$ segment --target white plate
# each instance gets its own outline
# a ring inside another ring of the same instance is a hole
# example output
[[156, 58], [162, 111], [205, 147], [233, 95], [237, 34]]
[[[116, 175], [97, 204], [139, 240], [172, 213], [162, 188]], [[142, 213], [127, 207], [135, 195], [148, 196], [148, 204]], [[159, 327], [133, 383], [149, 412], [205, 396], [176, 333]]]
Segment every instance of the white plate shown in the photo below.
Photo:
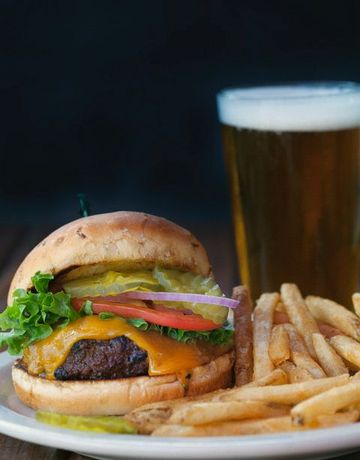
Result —
[[313, 458], [330, 458], [360, 448], [360, 423], [349, 425], [344, 427], [285, 434], [259, 435], [236, 437], [190, 438], [154, 438], [145, 436], [111, 435], [88, 433], [57, 428], [39, 423], [34, 419], [34, 412], [22, 404], [16, 397], [11, 381], [10, 373], [12, 358], [5, 353], [0, 353], [0, 432], [19, 439], [48, 446], [80, 452], [91, 457], [101, 459], [203, 459], [260, 459]]

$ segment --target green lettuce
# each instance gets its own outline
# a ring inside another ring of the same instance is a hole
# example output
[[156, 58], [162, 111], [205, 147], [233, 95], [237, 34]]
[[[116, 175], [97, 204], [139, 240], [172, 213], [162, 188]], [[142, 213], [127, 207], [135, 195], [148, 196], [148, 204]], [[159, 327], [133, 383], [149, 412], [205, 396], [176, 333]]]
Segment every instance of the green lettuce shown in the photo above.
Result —
[[[51, 335], [57, 327], [65, 327], [71, 322], [83, 316], [93, 314], [92, 301], [86, 300], [78, 313], [71, 305], [71, 294], [63, 291], [53, 293], [49, 291], [49, 284], [54, 275], [37, 272], [32, 278], [34, 292], [18, 289], [13, 292], [13, 303], [7, 307], [0, 315], [0, 347], [6, 345], [10, 354], [15, 355], [21, 354], [28, 346]], [[215, 344], [224, 344], [231, 340], [233, 333], [232, 328], [227, 324], [223, 327], [210, 331], [190, 331], [157, 325], [149, 323], [142, 319], [128, 319], [129, 323], [141, 330], [153, 330], [180, 342], [191, 343], [201, 340]], [[184, 284], [192, 285], [192, 289], [197, 292], [212, 291], [212, 295], [219, 295], [218, 287], [213, 280], [192, 275], [187, 277], [176, 271], [162, 271], [158, 270], [154, 272], [156, 278], [167, 287], [172, 283], [174, 291], [183, 289]], [[104, 320], [112, 318], [114, 315], [108, 312], [99, 313], [99, 318]]]
[[231, 325], [227, 321], [224, 326], [225, 327], [209, 331], [191, 331], [173, 328], [172, 327], [162, 326], [150, 323], [142, 319], [126, 319], [133, 326], [143, 331], [155, 331], [161, 334], [169, 337], [180, 342], [189, 343], [194, 343], [199, 340], [205, 341], [215, 345], [220, 345], [229, 343], [233, 337], [234, 331]]
[[77, 311], [72, 308], [69, 295], [62, 291], [54, 293], [48, 291], [49, 282], [53, 279], [52, 275], [38, 272], [31, 278], [36, 292], [27, 292], [23, 289], [18, 289], [13, 292], [13, 303], [6, 308], [0, 315], [0, 330], [5, 332], [0, 332], [0, 346], [7, 345], [9, 353], [13, 355], [20, 354], [26, 347], [39, 340], [44, 339], [50, 335], [57, 326], [64, 327], [81, 316]]

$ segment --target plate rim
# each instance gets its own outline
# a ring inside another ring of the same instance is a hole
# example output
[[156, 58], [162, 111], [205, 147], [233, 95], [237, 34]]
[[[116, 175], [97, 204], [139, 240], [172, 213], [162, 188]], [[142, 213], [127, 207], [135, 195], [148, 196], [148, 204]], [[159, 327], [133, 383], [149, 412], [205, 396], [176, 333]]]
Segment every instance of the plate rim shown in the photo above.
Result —
[[[198, 459], [205, 458], [214, 459], [219, 458], [219, 450], [222, 458], [281, 458], [289, 454], [289, 447], [292, 456], [313, 454], [338, 455], [360, 447], [360, 422], [344, 426], [299, 432], [258, 435], [186, 438], [174, 437], [161, 437], [157, 438], [143, 435], [121, 435], [90, 433], [53, 427], [38, 422], [30, 416], [21, 414], [7, 407], [0, 403], [0, 432], [6, 435], [29, 442], [51, 447], [81, 452], [87, 455], [105, 455], [109, 456], [118, 455], [121, 451], [121, 458], [191, 458]], [[0, 370], [6, 371], [14, 359], [6, 352], [1, 352], [0, 357]]]

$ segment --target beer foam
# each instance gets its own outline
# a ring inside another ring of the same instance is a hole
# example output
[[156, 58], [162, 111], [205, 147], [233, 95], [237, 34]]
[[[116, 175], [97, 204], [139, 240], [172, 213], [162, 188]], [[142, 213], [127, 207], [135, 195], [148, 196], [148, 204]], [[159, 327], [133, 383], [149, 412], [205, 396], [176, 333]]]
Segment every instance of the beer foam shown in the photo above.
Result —
[[220, 121], [225, 124], [240, 128], [275, 131], [279, 132], [286, 131], [326, 131], [352, 128], [360, 125], [360, 84], [350, 83], [322, 83], [275, 86], [269, 86], [253, 88], [225, 89], [217, 95], [217, 102]]

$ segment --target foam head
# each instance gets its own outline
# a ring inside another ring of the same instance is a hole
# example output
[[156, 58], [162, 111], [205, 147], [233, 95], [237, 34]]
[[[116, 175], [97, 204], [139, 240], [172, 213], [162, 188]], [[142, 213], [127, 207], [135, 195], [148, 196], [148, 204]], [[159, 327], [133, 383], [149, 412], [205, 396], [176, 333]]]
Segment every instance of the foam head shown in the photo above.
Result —
[[327, 131], [345, 129], [360, 126], [360, 84], [348, 82], [340, 83], [321, 83], [230, 89], [226, 89], [219, 93], [217, 97], [218, 110], [221, 123], [240, 128], [273, 131]]

